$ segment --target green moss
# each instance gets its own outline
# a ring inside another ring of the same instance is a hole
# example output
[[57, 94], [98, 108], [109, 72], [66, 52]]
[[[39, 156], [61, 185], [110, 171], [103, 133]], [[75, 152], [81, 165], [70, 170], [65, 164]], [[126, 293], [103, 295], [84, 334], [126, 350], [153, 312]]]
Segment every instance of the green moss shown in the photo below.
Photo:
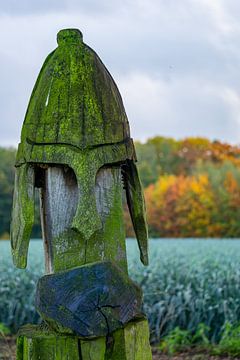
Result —
[[23, 360], [23, 356], [24, 342], [24, 337], [20, 336], [17, 339], [17, 345], [16, 356], [16, 360]]
[[[127, 274], [127, 267], [122, 208], [122, 186], [119, 166], [129, 161], [129, 175], [126, 179], [130, 212], [138, 239], [142, 262], [147, 263], [147, 235], [144, 203], [141, 186], [134, 163], [136, 159], [133, 143], [130, 138], [128, 122], [120, 94], [113, 79], [94, 51], [82, 42], [82, 33], [75, 29], [66, 29], [58, 33], [58, 48], [48, 56], [40, 72], [31, 97], [22, 129], [21, 142], [18, 149], [16, 166], [17, 166], [11, 234], [13, 259], [17, 267], [26, 267], [29, 240], [33, 223], [34, 209], [34, 168], [40, 164], [69, 166], [75, 173], [78, 185], [78, 205], [70, 228], [66, 229], [52, 240], [53, 260], [53, 271], [56, 272], [97, 261], [111, 260], [118, 264]], [[19, 350], [22, 346], [23, 359], [62, 359], [64, 354], [69, 353], [69, 359], [79, 359], [79, 338], [58, 336], [54, 333], [44, 333], [35, 329], [32, 334], [23, 336], [23, 341], [19, 338]], [[104, 221], [98, 212], [95, 195], [96, 175], [103, 166], [111, 167], [114, 180], [110, 188], [107, 201], [108, 212]], [[121, 336], [125, 343], [126, 359], [133, 359], [130, 354], [132, 347], [137, 355], [139, 348], [142, 352], [141, 344], [136, 342], [135, 336], [148, 346], [148, 338], [142, 334], [142, 326], [132, 325], [128, 334], [128, 327], [122, 331]], [[98, 342], [82, 344], [82, 349], [87, 349], [82, 360], [95, 358], [96, 353], [104, 359], [105, 339]], [[148, 351], [145, 358], [138, 354], [135, 359], [150, 359]], [[118, 350], [113, 358], [117, 360]], [[58, 332], [65, 330], [59, 327]]]
[[128, 122], [120, 94], [115, 83], [105, 67], [94, 51], [83, 43], [81, 34], [76, 28], [59, 31], [58, 39], [59, 47], [48, 56], [41, 70], [31, 97], [23, 126], [21, 140], [23, 142], [30, 140], [35, 143], [62, 143], [75, 145], [81, 148], [101, 144], [119, 142], [129, 137], [129, 129]]
[[149, 335], [148, 324], [147, 320], [141, 320], [139, 321], [133, 321], [128, 324], [124, 329], [120, 329], [113, 333], [114, 344], [112, 348], [107, 352], [108, 356], [105, 360], [152, 360], [151, 348], [149, 342]]
[[27, 258], [29, 242], [30, 237], [34, 220], [34, 170], [32, 166], [28, 164], [24, 164], [16, 169], [15, 183], [12, 215], [11, 232], [11, 241], [13, 260], [15, 265], [20, 268], [25, 268], [27, 264]]
[[[105, 165], [124, 162], [130, 155], [132, 158], [133, 150], [129, 153], [129, 149], [131, 145], [127, 147], [125, 144], [103, 146], [103, 147], [81, 150], [75, 147], [66, 145], [44, 145], [40, 146], [27, 144], [23, 149], [21, 146], [21, 157], [17, 158], [20, 165], [25, 161], [32, 164], [40, 164], [39, 163], [68, 165], [72, 168], [76, 176], [79, 187], [79, 200], [75, 216], [73, 220], [71, 229], [62, 233], [54, 242], [58, 246], [63, 241], [67, 244], [68, 250], [65, 255], [54, 256], [54, 271], [57, 271], [81, 265], [89, 261], [95, 261], [108, 258], [115, 258], [120, 265], [126, 269], [126, 258], [124, 241], [124, 229], [122, 217], [122, 208], [121, 199], [122, 185], [120, 177], [119, 178], [116, 189], [112, 189], [113, 195], [110, 197], [114, 204], [109, 203], [109, 207], [113, 208], [104, 230], [96, 205], [95, 192], [95, 180], [98, 170]], [[26, 251], [30, 235], [29, 230], [18, 244], [24, 245], [24, 267], [26, 264]], [[16, 186], [16, 192], [21, 193], [27, 181], [23, 179]], [[14, 251], [14, 258], [18, 258], [15, 264], [22, 266], [21, 253], [13, 249]], [[107, 249], [107, 255], [102, 256], [101, 241]], [[22, 213], [29, 217], [25, 204], [21, 209]], [[27, 165], [21, 165], [17, 171], [21, 171], [22, 167]], [[14, 208], [16, 213], [18, 212], [18, 207]], [[19, 225], [13, 221], [14, 227]], [[29, 228], [32, 222], [28, 222]], [[33, 207], [33, 202], [29, 204]]]
[[[62, 234], [56, 241], [60, 243], [65, 240], [69, 247], [70, 257], [68, 263], [69, 268], [83, 263], [86, 259], [81, 249], [88, 247], [88, 253], [94, 249], [88, 242], [99, 243], [93, 234], [97, 234], [101, 239], [102, 229], [102, 224], [97, 210], [94, 190], [96, 173], [103, 166], [109, 164], [124, 163], [128, 158], [132, 163], [135, 159], [134, 145], [130, 139], [128, 122], [119, 92], [111, 76], [93, 50], [83, 43], [81, 33], [75, 29], [68, 29], [58, 32], [58, 48], [48, 56], [41, 70], [31, 97], [22, 130], [21, 143], [18, 150], [16, 166], [22, 168], [23, 164], [29, 163], [66, 165], [72, 168], [77, 177], [80, 200], [72, 223], [71, 230]], [[32, 220], [32, 202], [27, 200], [25, 194], [21, 195], [22, 190], [26, 184], [20, 184], [23, 179], [16, 184], [17, 200], [13, 215], [13, 253], [16, 265], [20, 267], [26, 267], [26, 258]], [[146, 243], [147, 239], [144, 203], [140, 186], [134, 189], [136, 177], [132, 176], [129, 183], [129, 188], [133, 188], [130, 206], [133, 221], [139, 243], [142, 261], [147, 264], [147, 252]], [[106, 239], [102, 240], [113, 245], [107, 247], [109, 257], [122, 258], [122, 266], [126, 267], [125, 254], [125, 248], [122, 243], [117, 244], [117, 239], [112, 240], [116, 233], [116, 229], [120, 230], [119, 239], [123, 237], [123, 227], [121, 209], [118, 215], [111, 215], [107, 221], [107, 226], [105, 231]], [[55, 258], [55, 272], [66, 267], [66, 259], [60, 256]], [[22, 227], [16, 224], [18, 202], [21, 206], [20, 215], [27, 219]], [[71, 238], [74, 231], [78, 232], [79, 252], [71, 244]], [[97, 251], [94, 260], [99, 260], [99, 251]], [[15, 245], [16, 237], [19, 247], [15, 252]], [[123, 206], [115, 203], [116, 209]], [[111, 246], [115, 248], [115, 254], [111, 251]]]
[[125, 239], [125, 232], [123, 215], [122, 194], [122, 184], [121, 173], [119, 169], [113, 167], [112, 172], [115, 179], [115, 186], [111, 189], [112, 191], [108, 195], [111, 200], [108, 202], [112, 204], [110, 210], [105, 222], [103, 231], [103, 235], [105, 246], [104, 245], [105, 258], [113, 261], [117, 263], [123, 270], [127, 272], [126, 246]]
[[128, 324], [125, 329], [120, 329], [116, 331], [107, 339], [103, 337], [91, 340], [83, 340], [78, 337], [67, 335], [57, 335], [52, 331], [46, 331], [37, 326], [27, 325], [22, 329], [17, 342], [17, 360], [64, 360], [62, 359], [80, 360], [151, 360], [152, 356], [148, 338], [149, 334], [147, 320], [142, 320], [138, 321], [133, 321]]
[[80, 341], [81, 347], [81, 355], [83, 360], [105, 360], [106, 343], [106, 339], [103, 337], [90, 341], [86, 341], [82, 340]]

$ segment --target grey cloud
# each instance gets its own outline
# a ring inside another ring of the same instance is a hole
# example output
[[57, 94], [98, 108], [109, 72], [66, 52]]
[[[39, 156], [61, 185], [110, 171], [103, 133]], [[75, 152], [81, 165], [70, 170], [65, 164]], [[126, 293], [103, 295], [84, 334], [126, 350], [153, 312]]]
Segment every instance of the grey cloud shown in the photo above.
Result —
[[[237, 17], [240, 7], [234, 0], [183, 0], [179, 2], [172, 0], [152, 0], [98, 1], [56, 0], [46, 1], [6, 1], [0, 0], [0, 17], [2, 29], [0, 36], [0, 72], [2, 87], [0, 91], [0, 144], [17, 143], [19, 138], [21, 125], [33, 85], [45, 57], [56, 45], [56, 33], [62, 27], [78, 27], [83, 31], [85, 42], [95, 49], [119, 84], [124, 97], [127, 110], [135, 137], [144, 138], [158, 134], [173, 136], [201, 135], [221, 138], [231, 141], [237, 141], [240, 136], [238, 114], [238, 108], [234, 101], [228, 101], [220, 94], [227, 88], [237, 95], [240, 91], [240, 50], [239, 45], [240, 23]], [[212, 87], [212, 91], [206, 92], [206, 86]]]
[[130, 122], [135, 137], [144, 140], [156, 134], [179, 138], [190, 136], [204, 136], [213, 139], [221, 139], [225, 141], [235, 142], [239, 142], [240, 134], [240, 123], [238, 114], [240, 113], [240, 98], [238, 99], [236, 94], [228, 89], [216, 87], [210, 83], [207, 83], [197, 76], [191, 78], [174, 81], [170, 83], [158, 81], [138, 74], [136, 74], [129, 78], [118, 78], [128, 113]]
[[1, 0], [0, 5], [0, 14], [15, 16], [18, 15], [44, 14], [48, 14], [52, 12], [58, 13], [63, 11], [67, 12], [76, 10], [91, 13], [112, 12], [115, 8], [114, 1], [108, 0], [103, 0], [99, 1], [95, 0], [45, 0], [38, 1], [26, 0], [17, 1], [19, 0], [12, 0], [4, 1], [6, 0]]

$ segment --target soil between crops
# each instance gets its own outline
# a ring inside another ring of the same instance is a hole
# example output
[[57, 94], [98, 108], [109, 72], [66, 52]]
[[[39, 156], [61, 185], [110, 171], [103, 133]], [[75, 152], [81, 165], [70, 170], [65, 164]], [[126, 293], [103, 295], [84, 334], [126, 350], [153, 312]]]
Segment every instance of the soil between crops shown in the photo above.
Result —
[[0, 360], [15, 360], [16, 343], [16, 339], [13, 337], [4, 337], [4, 338], [0, 336]]
[[230, 360], [234, 359], [236, 360], [240, 360], [240, 357], [236, 357], [234, 358], [226, 356], [215, 356], [211, 355], [206, 352], [200, 352], [195, 350], [191, 350], [191, 349], [185, 352], [173, 356], [163, 355], [165, 354], [160, 354], [157, 349], [153, 348], [153, 360]]
[[[166, 355], [160, 354], [156, 348], [153, 348], [153, 360], [229, 360], [234, 359], [231, 357], [224, 357], [213, 356], [206, 353], [201, 352], [201, 353], [194, 351], [190, 350], [188, 351], [171, 357]], [[0, 338], [0, 360], [15, 360], [15, 352], [16, 348], [15, 343], [16, 343], [16, 339], [12, 337], [7, 337], [3, 338]], [[240, 357], [234, 358], [235, 360], [240, 360]]]

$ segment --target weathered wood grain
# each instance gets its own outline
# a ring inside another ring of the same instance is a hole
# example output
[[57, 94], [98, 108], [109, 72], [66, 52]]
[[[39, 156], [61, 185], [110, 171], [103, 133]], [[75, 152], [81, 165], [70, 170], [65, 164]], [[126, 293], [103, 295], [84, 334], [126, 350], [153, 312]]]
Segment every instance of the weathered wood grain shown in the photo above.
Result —
[[114, 341], [113, 348], [109, 356], [106, 360], [112, 360], [110, 359], [119, 360], [151, 360], [152, 356], [151, 349], [149, 341], [149, 329], [147, 320], [139, 320], [141, 321], [131, 322], [126, 326], [122, 329], [117, 330], [113, 335]]
[[81, 31], [74, 29], [66, 29], [58, 33], [58, 47], [47, 58], [40, 72], [28, 106], [21, 137], [21, 142], [30, 141], [34, 143], [71, 144], [80, 148], [109, 143], [115, 143], [129, 137], [129, 128], [128, 121], [119, 91], [112, 77], [95, 52], [83, 42]]
[[90, 338], [108, 335], [117, 329], [123, 326], [136, 317], [143, 317], [141, 310], [142, 300], [142, 294], [141, 290], [128, 276], [128, 275], [111, 262], [98, 262], [66, 271], [44, 276], [38, 282], [36, 297], [36, 306], [43, 319], [48, 323], [50, 327], [61, 333], [73, 333], [84, 338]]
[[131, 217], [138, 243], [140, 252], [140, 256], [141, 260], [144, 265], [148, 265], [148, 235], [146, 217], [145, 201], [144, 200], [143, 192], [138, 172], [136, 165], [133, 161], [127, 160], [125, 165], [122, 168], [125, 188], [126, 190], [127, 202]]
[[[118, 167], [101, 168], [96, 175], [96, 179], [93, 183], [92, 191], [94, 195], [94, 203], [86, 204], [84, 196], [79, 198], [78, 186], [81, 194], [82, 183], [78, 183], [74, 173], [69, 167], [49, 166], [45, 171], [45, 179], [43, 187], [41, 190], [41, 214], [45, 248], [46, 270], [49, 273], [69, 269], [86, 264], [91, 262], [109, 260], [115, 261], [121, 268], [127, 271], [125, 236], [123, 220], [121, 169]], [[78, 227], [80, 230], [93, 215], [92, 209], [96, 209], [98, 215], [101, 223], [101, 229], [97, 231], [89, 238], [83, 237], [81, 232], [73, 230], [72, 225], [78, 203], [81, 203], [82, 209], [86, 211], [78, 218]]]
[[[35, 166], [47, 165], [51, 166], [60, 165], [71, 168], [76, 176], [78, 185], [78, 193], [74, 198], [78, 195], [77, 207], [71, 225], [71, 234], [67, 231], [65, 245], [60, 234], [59, 247], [63, 247], [71, 242], [70, 238], [73, 238], [73, 243], [80, 243], [79, 259], [82, 265], [83, 249], [93, 249], [89, 242], [96, 243], [96, 232], [101, 237], [103, 226], [96, 207], [95, 190], [96, 173], [104, 166], [120, 166], [127, 163], [125, 167], [126, 179], [126, 187], [129, 207], [139, 245], [143, 263], [147, 265], [147, 228], [145, 218], [145, 210], [142, 192], [136, 168], [134, 162], [136, 158], [133, 144], [130, 134], [128, 121], [119, 91], [113, 79], [95, 52], [86, 45], [83, 41], [81, 32], [76, 29], [66, 29], [58, 32], [58, 48], [48, 56], [40, 72], [31, 96], [21, 133], [21, 142], [18, 148], [16, 166], [24, 166], [29, 163]], [[65, 252], [59, 262], [54, 256], [54, 242], [45, 245], [46, 253], [46, 267], [48, 271], [60, 271], [64, 263], [66, 269]], [[51, 237], [51, 231], [47, 227], [45, 219], [50, 213], [53, 207], [50, 202], [48, 210], [45, 190], [41, 191], [43, 215], [42, 213], [43, 232], [45, 239]], [[56, 174], [47, 170], [46, 179], [46, 186], [55, 189], [56, 182], [56, 192], [49, 201], [55, 201], [56, 210], [60, 211], [61, 206], [56, 205], [58, 201], [57, 190], [58, 184], [63, 190], [64, 182], [57, 184]], [[76, 247], [69, 250], [69, 263], [67, 267], [77, 266], [72, 254]], [[110, 228], [110, 217], [106, 217], [105, 235]], [[123, 246], [121, 245], [122, 256], [118, 254], [114, 257], [122, 257], [122, 268], [124, 264]], [[68, 193], [65, 189], [61, 200], [65, 201]], [[79, 233], [77, 240], [74, 235], [74, 231]], [[60, 222], [56, 227], [56, 232], [59, 231]], [[68, 197], [73, 198], [70, 191]], [[57, 218], [52, 223], [57, 223]], [[69, 217], [73, 212], [69, 211]], [[13, 228], [15, 220], [13, 216]], [[69, 204], [71, 210], [73, 205]], [[67, 225], [64, 219], [63, 224]]]
[[113, 332], [109, 338], [101, 337], [90, 340], [84, 340], [76, 336], [57, 334], [51, 331], [42, 330], [39, 326], [27, 325], [22, 328], [19, 334], [17, 346], [17, 355], [16, 360], [152, 360], [151, 348], [149, 344], [149, 333], [147, 320], [141, 320], [128, 323], [126, 327]]
[[[146, 322], [128, 322], [138, 318], [142, 318], [141, 309], [142, 298], [140, 289], [128, 278], [123, 217], [122, 192], [122, 173], [127, 196], [128, 204], [140, 250], [141, 260], [146, 266], [148, 262], [147, 233], [144, 198], [135, 162], [136, 158], [133, 142], [130, 136], [128, 121], [119, 91], [113, 79], [95, 52], [84, 43], [81, 32], [76, 29], [66, 29], [58, 32], [58, 47], [47, 58], [40, 72], [28, 106], [21, 134], [21, 142], [18, 148], [16, 164], [17, 169], [16, 176], [11, 235], [14, 262], [19, 267], [26, 267], [28, 246], [34, 216], [34, 187], [39, 188], [41, 204], [41, 219], [44, 242], [46, 270], [47, 275], [39, 280], [36, 301], [39, 312], [48, 324], [49, 330], [34, 327], [19, 334], [17, 360], [58, 360], [62, 359], [85, 360], [107, 360], [111, 359], [142, 360], [150, 359], [147, 327]], [[78, 337], [69, 335], [78, 333]]]
[[106, 339], [105, 337], [101, 337], [99, 338], [91, 341], [79, 340], [80, 341], [81, 359], [84, 360], [105, 360], [106, 348]]
[[[40, 190], [40, 209], [45, 249], [45, 260], [47, 274], [56, 271], [55, 266], [56, 260], [61, 262], [65, 261], [74, 266], [81, 264], [81, 254], [84, 258], [84, 250], [83, 245], [75, 232], [71, 230], [71, 223], [76, 211], [78, 200], [78, 189], [76, 177], [73, 171], [68, 166], [55, 166], [53, 167], [49, 167], [45, 170], [44, 175], [45, 179], [43, 187]], [[76, 258], [76, 264], [72, 264], [71, 257]], [[66, 264], [62, 267], [66, 268]], [[79, 257], [79, 263], [77, 261]]]
[[40, 330], [35, 326], [30, 326], [26, 327], [26, 331], [22, 330], [22, 334], [18, 335], [17, 345], [17, 349], [16, 360], [82, 360], [80, 346], [78, 337], [64, 336], [58, 335], [54, 333], [45, 332]]
[[29, 242], [33, 224], [34, 222], [34, 168], [29, 164], [24, 164], [21, 166], [16, 168], [15, 181], [13, 202], [12, 215], [11, 229], [10, 233], [13, 261], [16, 266], [20, 268], [25, 268], [27, 264], [27, 259]]

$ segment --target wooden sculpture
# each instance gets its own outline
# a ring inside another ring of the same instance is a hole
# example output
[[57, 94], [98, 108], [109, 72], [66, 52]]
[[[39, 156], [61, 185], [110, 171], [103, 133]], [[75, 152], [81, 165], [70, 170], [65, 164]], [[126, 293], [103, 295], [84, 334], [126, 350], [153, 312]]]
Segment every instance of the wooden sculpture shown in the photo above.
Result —
[[81, 31], [75, 29], [64, 29], [57, 34], [58, 46], [47, 58], [41, 70], [31, 96], [24, 122], [16, 162], [16, 173], [11, 230], [11, 244], [14, 264], [20, 268], [26, 268], [29, 242], [34, 219], [35, 188], [39, 188], [42, 230], [44, 245], [46, 274], [38, 282], [36, 296], [36, 306], [43, 320], [40, 326], [26, 325], [19, 332], [17, 351], [17, 360], [57, 359], [96, 360], [147, 360], [151, 359], [148, 324], [141, 310], [142, 296], [140, 288], [128, 277], [123, 216], [122, 193], [124, 188], [139, 247], [141, 260], [145, 266], [148, 262], [147, 233], [144, 199], [136, 165], [136, 157], [127, 118], [119, 91], [113, 79], [95, 52], [83, 43]]

